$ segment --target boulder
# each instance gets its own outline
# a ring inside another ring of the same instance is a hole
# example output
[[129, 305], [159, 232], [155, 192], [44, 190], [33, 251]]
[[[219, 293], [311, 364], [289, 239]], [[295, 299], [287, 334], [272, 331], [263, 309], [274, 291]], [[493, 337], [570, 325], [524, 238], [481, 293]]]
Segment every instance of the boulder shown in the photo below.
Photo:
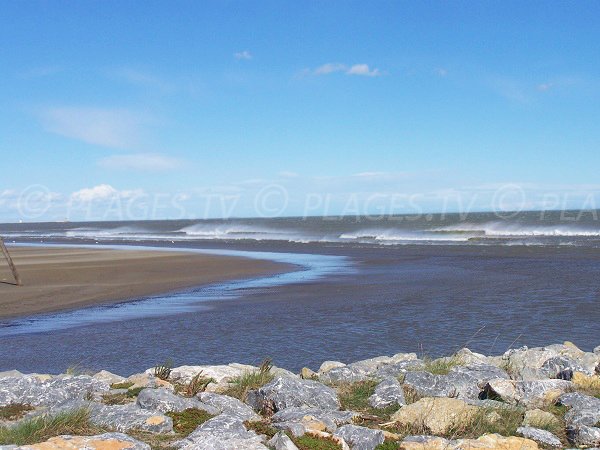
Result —
[[268, 448], [262, 444], [262, 438], [252, 431], [246, 430], [242, 421], [235, 417], [229, 416], [224, 413], [203, 423], [197, 429], [184, 439], [173, 443], [174, 447], [185, 450], [195, 450], [199, 449], [208, 450], [268, 450]]
[[93, 375], [94, 380], [95, 379], [104, 382], [110, 385], [123, 382], [126, 378], [118, 375], [117, 375], [105, 370], [102, 370]]
[[475, 439], [469, 439], [449, 440], [435, 436], [407, 436], [400, 444], [400, 450], [469, 450], [478, 449], [501, 450], [536, 450], [539, 448], [536, 442], [532, 440], [515, 436], [505, 437], [498, 434], [488, 434]]
[[600, 428], [583, 425], [579, 426], [567, 426], [567, 436], [570, 442], [575, 445], [589, 447], [593, 447], [600, 446]]
[[371, 374], [371, 377], [375, 379], [383, 379], [389, 377], [393, 377], [397, 378], [404, 375], [410, 371], [418, 371], [423, 369], [424, 365], [421, 360], [413, 359], [415, 360], [407, 360], [395, 362], [391, 364], [384, 365], [378, 368], [375, 372]]
[[[274, 427], [280, 429], [290, 429], [289, 424], [300, 424], [306, 429], [317, 429], [321, 431], [327, 430], [334, 433], [338, 426], [350, 423], [360, 414], [352, 411], [347, 411], [327, 410], [316, 408], [290, 407], [274, 414], [271, 419]], [[319, 424], [323, 424], [322, 428]]]
[[150, 373], [142, 373], [140, 374], [134, 374], [126, 378], [123, 382], [132, 383], [134, 384], [130, 386], [130, 389], [147, 388], [156, 388], [161, 387], [166, 389], [175, 390], [172, 384], [164, 380], [159, 379]]
[[313, 371], [310, 368], [304, 367], [301, 369], [300, 376], [303, 379], [313, 379], [318, 378], [318, 374]]
[[137, 405], [143, 409], [158, 411], [163, 413], [170, 412], [180, 412], [186, 409], [194, 408], [203, 410], [212, 415], [216, 415], [222, 413], [219, 409], [203, 403], [195, 398], [185, 398], [175, 394], [169, 390], [163, 389], [157, 389], [145, 388], [137, 395]]
[[[226, 365], [211, 365], [189, 366], [180, 366], [172, 369], [169, 379], [173, 381], [177, 381], [181, 383], [187, 383], [194, 377], [201, 372], [203, 376], [209, 377], [214, 379], [216, 384], [222, 384], [227, 382], [236, 377], [243, 375], [244, 373], [256, 371], [258, 368], [254, 366], [233, 363]], [[154, 374], [154, 369], [148, 369], [145, 373]]]
[[321, 365], [318, 371], [321, 374], [325, 373], [335, 368], [344, 367], [347, 365], [343, 363], [338, 361], [326, 361], [321, 364]]
[[77, 436], [65, 435], [51, 438], [46, 441], [41, 443], [21, 446], [19, 449], [28, 450], [48, 450], [52, 449], [65, 450], [76, 450], [80, 449], [91, 450], [116, 450], [120, 449], [135, 450], [150, 450], [151, 448], [148, 444], [141, 442], [122, 433], [104, 433], [104, 434], [92, 436]]
[[435, 375], [428, 372], [420, 371], [414, 372], [407, 372], [404, 379], [403, 385], [411, 390], [421, 397], [453, 397], [456, 393], [456, 388], [451, 384], [446, 376], [440, 375]]
[[391, 416], [391, 420], [401, 425], [406, 425], [415, 426], [429, 430], [434, 434], [444, 434], [454, 427], [461, 426], [469, 423], [473, 416], [479, 412], [481, 408], [470, 405], [461, 400], [452, 398], [434, 398], [428, 397], [401, 408]]
[[89, 405], [90, 413], [90, 422], [96, 425], [123, 432], [133, 429], [158, 433], [168, 433], [173, 431], [173, 422], [171, 418], [158, 412], [142, 409], [132, 403], [124, 405], [118, 405], [110, 406], [94, 403]]
[[343, 366], [330, 369], [324, 373], [319, 373], [319, 381], [330, 384], [335, 385], [358, 382], [367, 380], [369, 378], [368, 374], [357, 368], [352, 368], [348, 366]]
[[545, 361], [551, 358], [559, 355], [559, 350], [555, 348], [546, 348], [542, 347], [534, 348], [529, 348], [525, 346], [518, 349], [511, 349], [504, 353], [502, 357], [504, 364], [509, 367], [513, 378], [521, 380], [527, 380], [543, 378], [546, 376], [543, 372], [539, 372]]
[[526, 411], [523, 423], [524, 427], [542, 428], [553, 427], [560, 427], [561, 424], [558, 418], [554, 415], [548, 412], [538, 409], [534, 409]]
[[520, 381], [501, 379], [495, 379], [490, 381], [485, 385], [483, 396], [486, 398], [499, 399], [510, 404], [519, 405], [529, 408], [534, 408], [552, 403], [561, 395], [572, 388], [572, 383], [564, 380], [552, 380], [548, 379], [528, 381]]
[[197, 395], [201, 402], [206, 405], [214, 408], [218, 410], [218, 413], [223, 413], [229, 416], [238, 418], [243, 421], [260, 421], [261, 417], [249, 406], [237, 399], [229, 396], [207, 392], [202, 392]]
[[542, 364], [541, 371], [549, 378], [555, 379], [557, 378], [571, 380], [564, 377], [566, 373], [570, 373], [571, 375], [575, 372], [581, 372], [592, 376], [593, 372], [590, 372], [584, 367], [572, 358], [568, 356], [560, 355], [548, 359]]
[[564, 419], [568, 426], [588, 426], [592, 427], [597, 425], [600, 421], [600, 399], [576, 392], [561, 395], [558, 399], [558, 403], [570, 408], [568, 412], [565, 414]]
[[311, 407], [328, 410], [336, 410], [340, 408], [340, 404], [335, 390], [316, 381], [298, 379], [283, 377], [278, 377], [256, 391], [251, 391], [248, 396], [248, 402], [255, 410], [260, 411], [264, 405], [268, 405], [271, 410], [275, 412], [292, 407]]
[[349, 446], [353, 450], [372, 450], [379, 445], [383, 443], [385, 439], [383, 431], [354, 425], [344, 425], [337, 430], [334, 435], [343, 439]]
[[559, 438], [552, 433], [548, 431], [541, 429], [530, 427], [519, 427], [517, 430], [517, 434], [525, 438], [530, 439], [542, 445], [549, 447], [562, 448], [563, 446]]
[[373, 408], [380, 409], [388, 407], [394, 404], [399, 406], [403, 406], [406, 404], [404, 396], [404, 392], [402, 386], [396, 378], [388, 377], [376, 386], [374, 393], [369, 398], [369, 403]]
[[272, 439], [268, 441], [268, 445], [275, 450], [298, 450], [298, 448], [286, 434], [282, 430], [272, 437]]
[[454, 387], [454, 396], [464, 399], [478, 399], [487, 382], [494, 379], [510, 379], [509, 375], [503, 370], [495, 366], [488, 364], [479, 363], [462, 366], [454, 366], [445, 377], [446, 382]]
[[102, 393], [108, 392], [110, 388], [108, 383], [93, 378], [87, 375], [75, 376], [63, 375], [49, 379], [41, 379], [33, 375], [26, 375], [18, 377], [6, 377], [0, 379], [0, 406], [5, 406], [14, 403], [28, 404], [34, 406], [50, 406], [62, 403], [69, 400], [82, 399], [90, 397], [99, 398]]

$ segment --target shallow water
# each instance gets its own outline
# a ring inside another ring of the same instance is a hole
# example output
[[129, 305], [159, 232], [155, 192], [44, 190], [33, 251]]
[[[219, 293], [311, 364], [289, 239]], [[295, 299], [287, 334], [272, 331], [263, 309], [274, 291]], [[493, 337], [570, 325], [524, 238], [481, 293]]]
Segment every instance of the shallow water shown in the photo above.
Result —
[[[228, 249], [292, 254], [298, 264], [302, 259], [333, 263], [317, 277], [301, 278], [311, 271], [297, 271], [294, 279], [255, 281], [249, 284], [205, 287], [182, 295], [203, 297], [202, 303], [185, 302], [185, 311], [170, 307], [168, 299], [140, 307], [128, 306], [128, 315], [101, 321], [103, 314], [112, 315], [101, 308], [81, 313], [87, 317], [86, 322], [62, 329], [32, 329], [21, 334], [0, 337], [0, 370], [16, 368], [23, 371], [59, 372], [74, 364], [93, 369], [103, 368], [122, 374], [137, 372], [170, 358], [176, 365], [238, 362], [257, 363], [267, 356], [272, 357], [276, 365], [295, 370], [307, 365], [315, 370], [324, 359], [348, 361], [403, 351], [414, 351], [434, 356], [451, 352], [463, 346], [486, 353], [503, 353], [509, 346], [538, 345], [571, 340], [587, 351], [600, 344], [600, 251], [592, 246], [454, 245], [349, 246], [326, 243], [303, 244], [276, 242], [212, 242], [187, 240], [182, 242], [141, 241], [145, 245], [193, 248], [222, 247]], [[208, 290], [235, 293], [227, 298], [206, 296]], [[149, 305], [156, 315], [143, 314]]]

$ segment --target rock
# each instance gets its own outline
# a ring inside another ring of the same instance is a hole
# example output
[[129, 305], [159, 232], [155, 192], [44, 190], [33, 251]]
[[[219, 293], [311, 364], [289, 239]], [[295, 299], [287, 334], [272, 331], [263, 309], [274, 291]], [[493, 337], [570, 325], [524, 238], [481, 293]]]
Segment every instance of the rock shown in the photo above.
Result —
[[[236, 377], [243, 375], [244, 373], [256, 371], [258, 368], [254, 366], [233, 363], [228, 365], [215, 365], [185, 366], [176, 367], [172, 369], [169, 379], [173, 381], [177, 381], [183, 383], [187, 383], [194, 377], [201, 372], [203, 376], [214, 378], [216, 384], [220, 384], [227, 382]], [[153, 373], [153, 369], [148, 369], [145, 373]]]
[[333, 434], [343, 439], [349, 446], [353, 450], [372, 450], [376, 447], [384, 442], [385, 437], [382, 431], [354, 425], [344, 425]]
[[134, 384], [129, 389], [148, 388], [156, 388], [161, 387], [167, 389], [174, 390], [174, 387], [169, 383], [156, 377], [152, 374], [148, 373], [143, 373], [141, 374], [135, 374], [128, 377], [123, 381], [125, 382]]
[[74, 436], [66, 435], [51, 438], [42, 443], [22, 446], [17, 448], [25, 450], [49, 450], [53, 449], [62, 450], [77, 450], [81, 449], [90, 450], [117, 450], [121, 449], [134, 450], [149, 450], [152, 448], [147, 444], [132, 438], [122, 433], [106, 433], [101, 435], [89, 436]]
[[340, 404], [335, 390], [316, 381], [281, 377], [277, 377], [269, 383], [248, 395], [248, 402], [255, 410], [260, 411], [266, 403], [276, 412], [291, 407], [312, 407], [329, 410], [336, 410], [340, 408]]
[[298, 448], [286, 434], [282, 431], [276, 433], [270, 441], [269, 439], [268, 445], [276, 450], [298, 450]]
[[294, 378], [299, 378], [299, 375], [296, 374], [286, 369], [273, 366], [270, 371], [271, 374], [276, 377], [278, 376]]
[[485, 355], [473, 352], [467, 348], [463, 348], [455, 353], [454, 357], [461, 361], [464, 365], [485, 364], [489, 364], [488, 359]]
[[404, 380], [403, 385], [422, 397], [451, 397], [455, 396], [456, 390], [454, 386], [449, 382], [446, 376], [438, 375], [434, 375], [428, 372], [420, 371], [415, 372], [407, 372]]
[[380, 409], [396, 404], [403, 407], [406, 403], [402, 386], [395, 377], [389, 377], [376, 386], [374, 393], [369, 398], [369, 403], [373, 408]]
[[571, 426], [567, 427], [567, 436], [570, 442], [574, 444], [574, 445], [591, 447], [600, 445], [600, 428], [590, 426], [582, 425], [580, 426]]
[[527, 439], [513, 436], [509, 437], [504, 437], [498, 434], [488, 434], [475, 439], [461, 439], [452, 441], [436, 436], [407, 436], [400, 444], [400, 449], [405, 450], [470, 450], [474, 449], [507, 450], [538, 450], [537, 442]]
[[559, 403], [570, 408], [568, 412], [565, 414], [564, 419], [568, 426], [588, 426], [592, 427], [597, 425], [600, 421], [600, 399], [576, 392], [562, 395], [558, 398], [558, 403]]
[[[545, 377], [545, 374], [541, 373], [537, 376], [537, 370], [541, 368], [545, 361], [551, 358], [559, 355], [559, 350], [541, 347], [537, 348], [528, 348], [527, 346], [517, 349], [511, 349], [504, 353], [502, 358], [507, 366], [511, 368], [511, 373], [515, 379], [524, 380], [537, 379]], [[537, 378], [531, 378], [532, 375]], [[524, 369], [530, 369], [529, 371]]]
[[467, 424], [480, 408], [468, 404], [461, 400], [452, 398], [434, 398], [428, 397], [401, 408], [391, 416], [391, 420], [403, 425], [415, 425], [419, 427], [423, 426], [430, 430], [433, 434], [444, 434], [453, 427]]
[[349, 383], [353, 383], [367, 380], [369, 377], [366, 373], [357, 368], [351, 368], [348, 366], [339, 367], [333, 368], [324, 373], [319, 373], [319, 380], [322, 382], [334, 385]]
[[[271, 419], [274, 427], [280, 429], [290, 429], [289, 424], [300, 424], [306, 429], [326, 430], [332, 432], [336, 430], [338, 426], [351, 423], [355, 417], [359, 416], [357, 412], [349, 411], [325, 410], [316, 408], [290, 407], [274, 414]], [[319, 423], [323, 424], [323, 428], [319, 426]]]
[[17, 370], [12, 370], [8, 371], [0, 372], [0, 379], [3, 378], [19, 378], [24, 376], [24, 374]]
[[542, 364], [541, 370], [548, 378], [552, 378], [554, 379], [559, 378], [563, 379], [565, 373], [582, 372], [591, 375], [594, 373], [590, 372], [576, 361], [570, 357], [562, 355], [558, 355], [547, 360]]
[[556, 416], [548, 412], [536, 409], [526, 411], [523, 423], [524, 427], [542, 428], [546, 428], [549, 426], [556, 427], [560, 427], [560, 422]]
[[391, 363], [394, 364], [401, 362], [408, 361], [414, 361], [418, 360], [416, 353], [396, 353], [398, 354], [394, 354], [391, 358]]
[[205, 404], [195, 398], [185, 398], [177, 395], [166, 389], [155, 389], [147, 388], [140, 391], [137, 397], [137, 405], [143, 409], [158, 411], [163, 413], [170, 412], [180, 412], [186, 409], [194, 408], [203, 410], [212, 415], [220, 414], [221, 412], [218, 408]]
[[252, 431], [246, 430], [242, 421], [235, 417], [230, 416], [222, 414], [205, 422], [183, 440], [178, 441], [173, 444], [176, 448], [187, 450], [195, 450], [199, 449], [208, 450], [268, 450], [268, 448], [262, 444], [262, 438]]
[[546, 405], [552, 403], [562, 394], [572, 388], [572, 383], [564, 380], [552, 380], [548, 379], [529, 381], [520, 381], [501, 379], [495, 379], [488, 382], [484, 389], [484, 394], [485, 398], [500, 399], [510, 404], [521, 405], [529, 408], [533, 408]]
[[318, 371], [321, 374], [325, 373], [335, 368], [344, 367], [347, 365], [343, 363], [338, 361], [326, 361], [321, 364], [321, 365]]
[[519, 427], [516, 433], [525, 438], [530, 439], [542, 445], [551, 447], [562, 448], [563, 446], [559, 438], [552, 433], [548, 431], [541, 429], [530, 427]]
[[90, 404], [90, 420], [93, 424], [109, 428], [117, 431], [124, 432], [134, 429], [158, 433], [168, 433], [173, 431], [173, 423], [171, 418], [158, 412], [138, 408], [135, 404], [117, 405], [112, 406], [97, 404]]
[[109, 385], [120, 383], [122, 383], [125, 379], [126, 378], [118, 375], [117, 375], [105, 370], [102, 370], [93, 375], [94, 380], [95, 379], [106, 383]]
[[62, 403], [68, 400], [83, 399], [91, 396], [98, 399], [101, 394], [109, 391], [109, 385], [105, 382], [98, 380], [86, 375], [78, 376], [63, 375], [47, 380], [40, 380], [37, 376], [26, 375], [19, 377], [8, 377], [0, 379], [0, 406], [5, 406], [14, 403], [21, 403], [36, 406], [50, 406]]
[[423, 369], [424, 365], [422, 361], [414, 359], [416, 360], [405, 360], [382, 366], [375, 371], [375, 372], [371, 374], [372, 378], [377, 379], [382, 379], [390, 377], [398, 378], [399, 376], [404, 375], [410, 371], [418, 371]]
[[454, 366], [445, 377], [447, 383], [454, 387], [454, 396], [463, 399], [478, 399], [487, 382], [494, 379], [510, 379], [509, 375], [504, 370], [489, 364], [478, 363], [464, 366]]
[[301, 369], [300, 377], [303, 379], [313, 379], [318, 378], [318, 375], [310, 369], [306, 367], [305, 367]]
[[600, 345], [598, 346], [597, 346], [593, 349], [593, 353], [599, 355], [600, 355]]
[[378, 356], [380, 357], [371, 358], [364, 360], [354, 362], [348, 365], [349, 368], [363, 374], [368, 375], [375, 372], [378, 369], [383, 366], [391, 364], [395, 361], [391, 357], [385, 356]]
[[202, 392], [197, 396], [205, 405], [213, 407], [217, 409], [219, 413], [223, 413], [229, 416], [238, 418], [243, 421], [260, 421], [262, 417], [255, 413], [253, 409], [236, 398], [209, 392]]

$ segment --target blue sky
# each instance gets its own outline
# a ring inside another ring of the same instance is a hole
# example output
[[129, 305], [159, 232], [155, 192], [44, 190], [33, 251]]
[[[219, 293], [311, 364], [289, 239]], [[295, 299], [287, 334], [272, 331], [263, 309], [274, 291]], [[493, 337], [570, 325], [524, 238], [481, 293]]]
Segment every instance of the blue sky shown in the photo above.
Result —
[[358, 213], [513, 208], [599, 207], [600, 124], [600, 5], [596, 2], [375, 2], [333, 1], [95, 2], [4, 2], [0, 19], [0, 153], [4, 170], [0, 182], [0, 220], [122, 219]]

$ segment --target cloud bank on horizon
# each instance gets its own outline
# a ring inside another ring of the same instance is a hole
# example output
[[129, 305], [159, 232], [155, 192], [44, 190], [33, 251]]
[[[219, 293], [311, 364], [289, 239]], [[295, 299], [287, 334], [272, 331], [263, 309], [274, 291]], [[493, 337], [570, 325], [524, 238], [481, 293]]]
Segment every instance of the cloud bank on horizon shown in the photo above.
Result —
[[[0, 136], [0, 150], [5, 171], [0, 182], [0, 221], [73, 219], [103, 215], [109, 202], [169, 199], [151, 218], [202, 215], [196, 207], [212, 195], [238, 199], [235, 215], [253, 215], [257, 196], [263, 192], [289, 199], [283, 215], [302, 215], [314, 195], [329, 196], [328, 213], [343, 213], [352, 200], [361, 203], [360, 214], [379, 210], [384, 197], [388, 214], [415, 210], [407, 198], [429, 211], [466, 207], [489, 210], [499, 189], [517, 185], [520, 191], [505, 203], [532, 208], [591, 208], [600, 197], [596, 169], [600, 161], [600, 62], [597, 57], [600, 32], [595, 22], [600, 5], [553, 4], [541, 9], [523, 3], [451, 4], [368, 4], [353, 2], [253, 4], [242, 2], [176, 5], [151, 3], [141, 11], [134, 5], [73, 4], [60, 2], [7, 3], [0, 38], [11, 51], [0, 54]], [[24, 214], [23, 202], [36, 210], [35, 217]], [[450, 197], [460, 195], [462, 204], [448, 205]], [[216, 217], [225, 210], [216, 208], [207, 215]], [[528, 200], [515, 203], [521, 191]]]

